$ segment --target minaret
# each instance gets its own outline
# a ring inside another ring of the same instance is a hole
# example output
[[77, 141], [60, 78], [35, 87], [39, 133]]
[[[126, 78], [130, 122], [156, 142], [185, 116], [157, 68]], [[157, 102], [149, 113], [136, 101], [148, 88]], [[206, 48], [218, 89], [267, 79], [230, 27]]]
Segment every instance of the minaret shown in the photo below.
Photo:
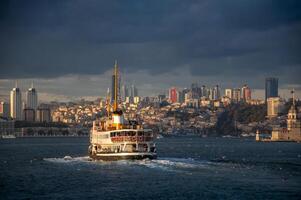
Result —
[[293, 130], [291, 129], [294, 128], [296, 123], [297, 123], [297, 113], [295, 105], [295, 101], [294, 88], [291, 93], [292, 93], [292, 102], [293, 100], [291, 108], [289, 109], [287, 121], [287, 127], [288, 131], [289, 131]]

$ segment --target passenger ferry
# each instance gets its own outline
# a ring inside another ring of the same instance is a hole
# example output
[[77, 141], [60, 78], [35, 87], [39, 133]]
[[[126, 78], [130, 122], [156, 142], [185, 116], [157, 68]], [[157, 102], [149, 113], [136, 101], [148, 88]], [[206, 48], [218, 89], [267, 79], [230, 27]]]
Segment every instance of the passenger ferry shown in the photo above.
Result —
[[122, 110], [118, 106], [118, 96], [119, 90], [118, 86], [119, 76], [117, 62], [115, 62], [113, 79], [114, 83], [114, 94], [113, 109], [111, 112], [111, 107], [109, 103], [108, 97], [107, 102], [107, 112], [108, 116], [98, 120], [93, 121], [93, 126], [90, 134], [90, 138], [89, 155], [92, 159], [99, 160], [104, 160], [108, 161], [124, 159], [154, 159], [157, 157], [155, 144], [154, 140], [156, 137], [152, 130], [143, 128], [143, 126], [136, 121], [132, 120], [125, 120], [123, 114]]

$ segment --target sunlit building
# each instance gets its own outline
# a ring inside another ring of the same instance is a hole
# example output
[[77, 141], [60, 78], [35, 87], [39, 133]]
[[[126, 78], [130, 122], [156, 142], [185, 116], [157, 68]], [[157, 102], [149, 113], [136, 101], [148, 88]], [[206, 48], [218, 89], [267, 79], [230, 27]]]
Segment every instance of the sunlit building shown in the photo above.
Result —
[[13, 119], [20, 120], [22, 119], [22, 97], [20, 89], [17, 87], [17, 83], [16, 86], [16, 87], [11, 90], [10, 95], [10, 115]]
[[271, 97], [267, 99], [267, 116], [268, 118], [272, 118], [277, 117], [282, 110], [284, 105], [284, 101], [279, 97]]
[[176, 103], [178, 100], [178, 93], [176, 88], [174, 87], [173, 87], [169, 89], [169, 101], [172, 103]]
[[287, 127], [278, 128], [280, 127], [274, 127], [272, 131], [272, 135], [271, 140], [274, 141], [293, 141], [300, 142], [301, 140], [301, 122], [299, 118], [298, 117], [298, 110], [296, 109], [295, 100], [293, 96], [293, 102], [290, 109], [289, 110], [287, 116]]
[[241, 92], [242, 90], [242, 97], [243, 101], [246, 101], [244, 102], [251, 100], [251, 89], [246, 85], [243, 86]]
[[232, 99], [232, 89], [225, 89], [225, 96], [229, 98], [230, 99]]
[[0, 102], [0, 117], [2, 117], [6, 118], [10, 117], [9, 104], [6, 102]]
[[232, 100], [237, 103], [241, 101], [241, 89], [239, 88], [234, 88], [232, 91]]

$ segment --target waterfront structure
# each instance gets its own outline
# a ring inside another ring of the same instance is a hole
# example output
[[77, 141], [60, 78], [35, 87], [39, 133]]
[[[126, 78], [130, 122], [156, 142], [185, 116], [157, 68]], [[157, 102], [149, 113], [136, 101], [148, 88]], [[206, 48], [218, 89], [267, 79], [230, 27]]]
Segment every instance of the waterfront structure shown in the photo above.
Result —
[[271, 97], [278, 97], [278, 78], [270, 77], [268, 78], [266, 78], [265, 83], [265, 100], [266, 100]]
[[246, 102], [250, 100], [251, 100], [251, 89], [247, 86], [249, 85], [244, 85], [241, 90], [242, 92], [241, 91], [243, 101]]
[[15, 124], [14, 120], [9, 119], [0, 117], [0, 133], [1, 137], [14, 134], [14, 129], [15, 131], [14, 127], [15, 127], [14, 123]]
[[6, 118], [10, 117], [10, 115], [9, 104], [6, 102], [0, 102], [0, 117]]
[[174, 87], [173, 87], [169, 89], [169, 101], [172, 103], [176, 103], [178, 100], [178, 93], [176, 88]]
[[229, 98], [230, 99], [232, 99], [232, 89], [225, 89], [225, 96]]
[[117, 87], [119, 79], [118, 80], [119, 75], [117, 63], [115, 62], [114, 70], [115, 82], [113, 108], [113, 113], [108, 108], [108, 116], [100, 119], [93, 121], [93, 126], [91, 131], [90, 140], [90, 145], [88, 149], [89, 155], [92, 159], [108, 160], [131, 159], [144, 159], [146, 158], [153, 159], [157, 157], [154, 141], [155, 136], [151, 129], [147, 129], [143, 128], [141, 124], [136, 121], [132, 120], [127, 121], [124, 117], [123, 112], [118, 106], [118, 87]]
[[287, 127], [281, 128], [277, 127], [273, 128], [272, 133], [271, 141], [292, 141], [301, 142], [301, 122], [299, 118], [298, 119], [298, 114], [295, 103], [294, 92], [292, 92], [293, 94], [293, 101], [291, 106], [288, 112], [287, 117]]
[[28, 108], [32, 109], [36, 111], [38, 103], [38, 97], [37, 92], [33, 85], [33, 84], [32, 82], [31, 89], [30, 87], [27, 91], [27, 101], [26, 108]]
[[41, 122], [51, 122], [51, 112], [49, 108], [43, 107], [39, 107], [41, 108], [37, 108], [36, 121]]
[[12, 89], [10, 93], [10, 116], [14, 119], [18, 120], [22, 120], [22, 97], [21, 92], [16, 83], [16, 84], [15, 88]]
[[279, 97], [271, 97], [267, 99], [267, 118], [273, 118], [277, 117], [282, 110], [283, 108], [284, 103], [282, 99]]

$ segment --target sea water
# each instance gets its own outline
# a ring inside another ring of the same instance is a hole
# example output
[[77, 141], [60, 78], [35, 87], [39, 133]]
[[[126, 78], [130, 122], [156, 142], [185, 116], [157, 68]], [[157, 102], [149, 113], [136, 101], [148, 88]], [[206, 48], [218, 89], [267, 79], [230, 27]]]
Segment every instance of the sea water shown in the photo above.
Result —
[[101, 161], [93, 161], [87, 156], [88, 138], [70, 138], [20, 138], [8, 140], [0, 140], [0, 199], [142, 199], [250, 199], [301, 199], [301, 144], [295, 143], [257, 143], [254, 139], [222, 138], [178, 137], [166, 137], [157, 141], [158, 160], [149, 160], [127, 161], [129, 160], [107, 162]]

